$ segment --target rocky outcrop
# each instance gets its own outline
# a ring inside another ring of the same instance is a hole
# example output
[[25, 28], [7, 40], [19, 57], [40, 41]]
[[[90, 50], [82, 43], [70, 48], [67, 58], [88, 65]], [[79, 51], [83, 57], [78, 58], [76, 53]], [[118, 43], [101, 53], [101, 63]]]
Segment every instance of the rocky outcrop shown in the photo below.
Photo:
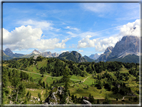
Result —
[[60, 95], [63, 95], [64, 94], [64, 90], [63, 87], [53, 87], [48, 97], [46, 98], [44, 103], [46, 104], [50, 104], [55, 105], [56, 104], [60, 104], [61, 98], [60, 100]]
[[135, 36], [125, 36], [120, 40], [122, 41], [117, 42], [115, 46], [112, 51], [112, 52], [109, 56], [108, 58], [113, 58], [111, 57], [119, 58], [124, 57], [130, 54], [132, 54], [139, 55], [140, 49], [139, 51], [140, 45], [140, 38]]
[[107, 61], [108, 56], [111, 54], [113, 47], [111, 46], [107, 48], [104, 53], [100, 55], [100, 56], [96, 61], [96, 62], [103, 61], [105, 61], [103, 62]]
[[[106, 61], [120, 60], [128, 56], [128, 54], [130, 58], [128, 59], [134, 59], [130, 57], [130, 55], [134, 55], [139, 56], [140, 54], [140, 48], [139, 50], [140, 46], [140, 38], [135, 36], [125, 36], [118, 42], [117, 42], [114, 48], [112, 47], [108, 47], [103, 54], [101, 54], [99, 58], [98, 58], [96, 62], [103, 61], [105, 62]], [[124, 62], [127, 62], [127, 58], [126, 61]], [[132, 60], [131, 62], [133, 62]]]

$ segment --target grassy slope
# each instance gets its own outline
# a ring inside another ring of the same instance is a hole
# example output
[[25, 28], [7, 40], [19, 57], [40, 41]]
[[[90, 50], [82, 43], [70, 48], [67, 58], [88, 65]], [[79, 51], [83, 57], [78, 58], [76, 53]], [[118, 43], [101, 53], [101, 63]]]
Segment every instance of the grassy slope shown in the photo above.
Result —
[[[102, 89], [98, 89], [95, 87], [90, 85], [95, 84], [96, 79], [95, 79], [90, 75], [92, 74], [88, 74], [88, 75], [84, 77], [72, 75], [70, 78], [71, 80], [70, 86], [71, 84], [69, 91], [70, 89], [71, 96], [72, 94], [77, 95], [77, 97], [87, 96], [87, 98], [89, 94], [93, 95], [95, 99], [104, 99], [106, 93], [111, 100], [115, 100], [118, 96], [119, 99], [122, 99], [123, 96], [121, 95], [115, 95], [111, 92], [113, 91], [108, 91], [103, 87]], [[52, 84], [54, 80], [58, 80], [62, 78], [62, 76], [58, 77], [51, 77], [51, 75], [49, 74], [45, 74], [44, 77], [41, 77], [41, 73], [40, 75], [39, 70], [42, 66], [46, 66], [47, 62], [47, 59], [45, 59], [42, 61], [37, 62], [37, 65], [32, 65], [29, 67], [27, 67], [28, 72], [31, 77], [33, 77], [35, 83], [36, 81], [36, 83], [40, 80], [38, 79], [42, 79], [42, 81], [44, 81], [49, 85], [51, 85]], [[134, 76], [130, 75], [129, 78], [129, 80], [125, 82], [125, 81], [123, 82], [127, 83], [126, 85], [130, 87], [134, 93], [134, 94], [139, 95], [135, 91], [139, 89], [138, 85], [139, 85], [135, 80], [136, 78]], [[45, 89], [26, 89], [26, 90], [31, 92], [32, 96], [37, 97], [39, 92], [41, 93], [43, 90], [42, 100], [46, 99], [43, 96], [45, 92]], [[122, 73], [128, 73], [128, 70], [126, 68], [122, 67], [120, 71]], [[107, 72], [110, 74], [116, 79], [115, 75], [114, 77], [114, 72]], [[96, 74], [96, 76], [99, 75], [101, 75], [107, 71], [104, 71], [101, 73]], [[87, 78], [84, 82], [79, 84], [79, 81], [83, 81], [86, 77]], [[102, 79], [101, 82], [106, 81], [105, 79]], [[7, 64], [4, 64], [4, 66], [7, 66]], [[72, 85], [73, 83], [74, 85], [74, 86]], [[88, 86], [88, 90], [87, 88]]]

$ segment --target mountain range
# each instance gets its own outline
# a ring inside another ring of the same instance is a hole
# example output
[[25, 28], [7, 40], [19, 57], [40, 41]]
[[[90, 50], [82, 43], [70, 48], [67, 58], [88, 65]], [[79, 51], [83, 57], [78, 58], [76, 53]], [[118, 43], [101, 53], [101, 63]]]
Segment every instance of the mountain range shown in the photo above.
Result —
[[134, 36], [124, 36], [119, 42], [118, 41], [114, 47], [108, 47], [103, 54], [101, 54], [99, 58], [95, 61], [97, 62], [102, 61], [106, 62], [107, 61], [114, 61], [129, 62], [133, 62], [138, 63], [139, 61], [139, 56], [141, 55], [140, 48], [140, 42], [141, 38]]
[[9, 60], [13, 58], [28, 58], [34, 56], [36, 57], [40, 55], [40, 56], [47, 57], [56, 57], [63, 60], [70, 60], [76, 62], [94, 62], [105, 61], [103, 62], [110, 61], [114, 61], [129, 62], [133, 62], [138, 63], [139, 61], [140, 49], [140, 40], [141, 38], [134, 36], [125, 36], [119, 41], [118, 41], [114, 47], [111, 46], [107, 48], [106, 49], [104, 53], [100, 55], [96, 54], [92, 54], [89, 56], [83, 56], [79, 53], [75, 51], [68, 52], [64, 52], [60, 54], [57, 53], [45, 52], [42, 53], [35, 49], [31, 53], [26, 55], [22, 54], [13, 53], [9, 48], [6, 48], [3, 52], [3, 60]]
[[96, 52], [96, 54], [92, 54], [88, 57], [95, 60], [99, 58], [100, 54], [99, 56]]

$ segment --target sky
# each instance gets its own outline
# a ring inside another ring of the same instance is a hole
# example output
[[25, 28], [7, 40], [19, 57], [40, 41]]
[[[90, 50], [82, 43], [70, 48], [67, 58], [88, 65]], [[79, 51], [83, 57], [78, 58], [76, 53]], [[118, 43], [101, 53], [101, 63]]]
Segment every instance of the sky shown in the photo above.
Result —
[[132, 35], [140, 37], [140, 3], [3, 3], [3, 49], [10, 48], [14, 53], [18, 53], [29, 54], [35, 49], [41, 52], [45, 52], [49, 51], [52, 52], [61, 53], [67, 51], [77, 51], [82, 54], [82, 56], [86, 55], [89, 56], [96, 53], [100, 54], [104, 52], [107, 47], [112, 46], [114, 47], [117, 42], [120, 41], [123, 36], [128, 36]]

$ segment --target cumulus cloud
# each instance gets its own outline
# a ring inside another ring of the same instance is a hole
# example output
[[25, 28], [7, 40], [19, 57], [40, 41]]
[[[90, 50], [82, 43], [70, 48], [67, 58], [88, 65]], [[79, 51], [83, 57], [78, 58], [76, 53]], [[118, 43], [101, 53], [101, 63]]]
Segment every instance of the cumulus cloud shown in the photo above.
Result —
[[23, 26], [19, 27], [15, 28], [16, 29], [10, 32], [7, 30], [3, 28], [3, 41], [4, 45], [8, 47], [13, 50], [17, 49], [21, 50], [23, 49], [36, 48], [40, 50], [41, 51], [43, 51], [48, 49], [63, 48], [61, 49], [65, 48], [65, 43], [70, 39], [68, 38], [60, 42], [60, 40], [56, 38], [50, 39], [41, 39], [42, 34], [42, 30], [39, 28], [33, 28], [30, 26]]
[[131, 35], [140, 37], [140, 19], [137, 19], [135, 22], [129, 23], [125, 25], [123, 25], [120, 29], [120, 35], [124, 35], [125, 37], [125, 35], [130, 36]]
[[121, 37], [114, 37], [112, 36], [108, 38], [100, 39], [99, 38], [95, 39], [91, 39], [91, 36], [89, 35], [87, 36], [78, 42], [78, 48], [84, 48], [91, 47], [95, 47], [95, 50], [101, 52], [105, 50], [108, 46], [114, 46], [116, 43], [120, 38]]
[[37, 21], [29, 19], [30, 20], [22, 21], [18, 21], [17, 23], [21, 25], [21, 24], [24, 25], [29, 25], [33, 27], [34, 28], [41, 28], [43, 30], [51, 30], [58, 31], [61, 29], [57, 29], [52, 27], [54, 25], [50, 22], [44, 21]]
[[106, 48], [110, 46], [113, 46], [114, 47], [117, 42], [124, 36], [131, 36], [131, 35], [140, 37], [140, 21], [139, 19], [134, 22], [130, 23], [129, 23], [120, 27], [119, 26], [120, 32], [117, 34], [106, 38], [100, 39], [101, 38], [91, 39], [93, 37], [90, 35], [88, 35], [82, 39], [83, 40], [78, 41], [78, 46], [76, 47], [80, 48], [95, 47], [95, 50], [99, 52], [101, 52], [105, 51]]

